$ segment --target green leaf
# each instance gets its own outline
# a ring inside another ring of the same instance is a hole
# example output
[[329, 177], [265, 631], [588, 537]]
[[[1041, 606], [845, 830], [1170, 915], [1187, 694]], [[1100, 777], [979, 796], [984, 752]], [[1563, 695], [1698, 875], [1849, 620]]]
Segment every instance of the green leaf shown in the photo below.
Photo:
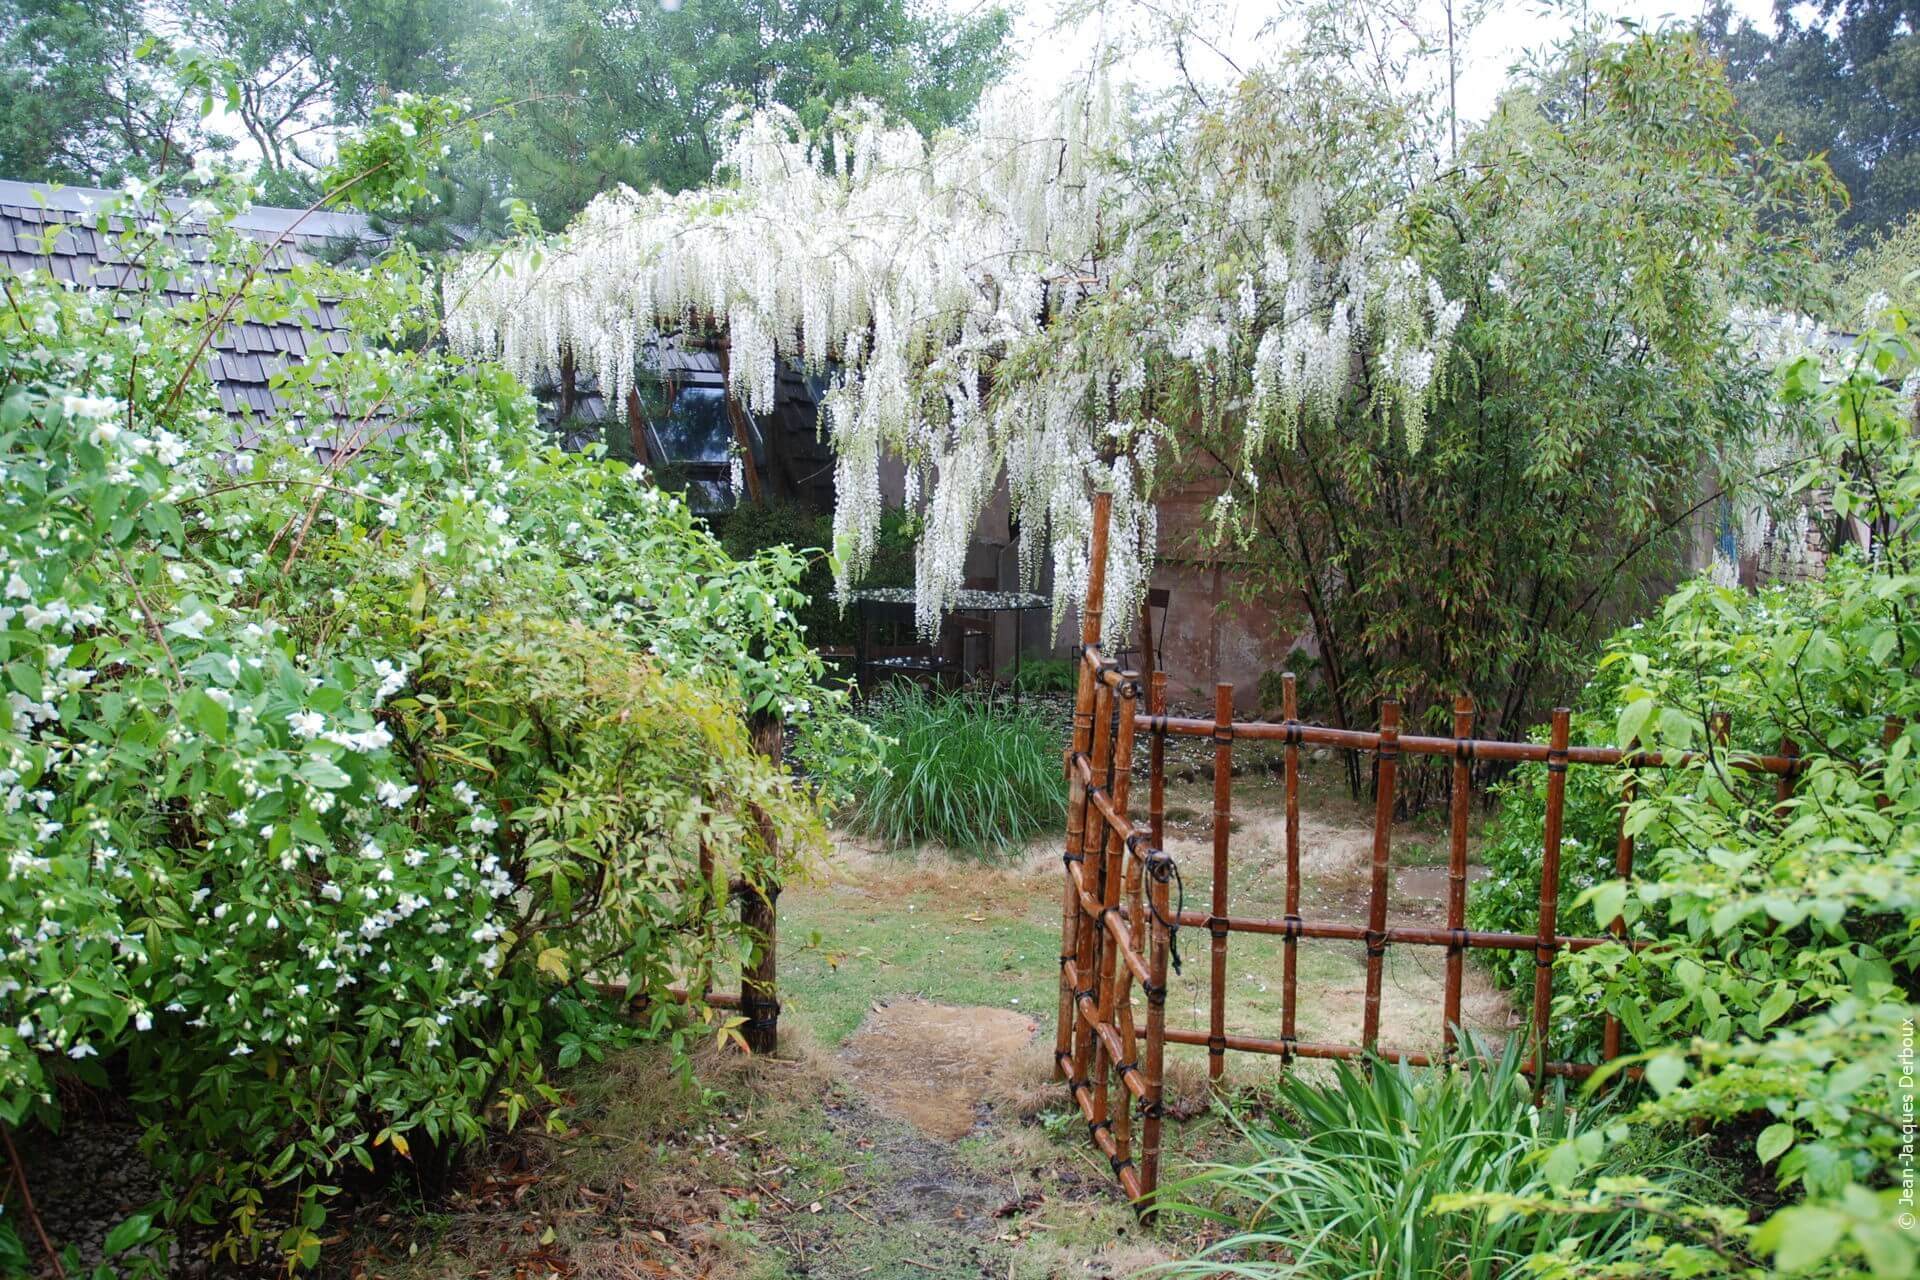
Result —
[[1772, 1252], [1777, 1266], [1784, 1271], [1805, 1270], [1825, 1260], [1848, 1228], [1847, 1218], [1836, 1211], [1818, 1206], [1803, 1205], [1785, 1209], [1775, 1214], [1755, 1237], [1755, 1245], [1763, 1251]]
[[1795, 1142], [1795, 1131], [1789, 1123], [1774, 1123], [1761, 1132], [1756, 1142], [1756, 1154], [1763, 1164], [1771, 1163], [1787, 1150]]
[[1656, 1056], [1647, 1063], [1645, 1070], [1645, 1078], [1658, 1094], [1663, 1096], [1673, 1091], [1685, 1077], [1687, 1069], [1685, 1059], [1676, 1053], [1663, 1053]]
[[212, 698], [200, 691], [193, 691], [187, 699], [195, 727], [201, 732], [216, 742], [223, 743], [227, 741], [229, 729], [229, 718], [227, 710]]
[[351, 777], [331, 761], [323, 757], [309, 756], [301, 765], [298, 771], [299, 776], [313, 786], [325, 789], [339, 789], [351, 784]]
[[1855, 1224], [1852, 1233], [1854, 1240], [1860, 1247], [1872, 1274], [1882, 1280], [1903, 1280], [1914, 1273], [1915, 1265], [1915, 1242], [1912, 1234], [1878, 1222], [1860, 1222]]
[[1574, 1142], [1561, 1142], [1551, 1149], [1542, 1165], [1543, 1173], [1554, 1188], [1570, 1186], [1580, 1173], [1584, 1163]]
[[1620, 915], [1626, 898], [1627, 886], [1622, 882], [1614, 881], [1597, 886], [1592, 892], [1593, 913], [1600, 928], [1605, 929]]
[[151, 1231], [151, 1215], [144, 1213], [136, 1213], [117, 1224], [107, 1235], [103, 1247], [107, 1257], [116, 1256], [140, 1245], [147, 1239]]
[[1632, 746], [1643, 732], [1655, 708], [1655, 702], [1651, 696], [1643, 696], [1625, 704], [1619, 714], [1616, 729], [1618, 743], [1622, 748]]

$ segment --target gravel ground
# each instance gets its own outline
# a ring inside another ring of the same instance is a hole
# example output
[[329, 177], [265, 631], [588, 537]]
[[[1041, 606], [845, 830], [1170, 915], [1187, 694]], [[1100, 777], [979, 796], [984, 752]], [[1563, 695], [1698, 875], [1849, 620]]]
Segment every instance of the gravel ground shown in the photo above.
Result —
[[[47, 1234], [57, 1248], [75, 1247], [83, 1264], [80, 1275], [102, 1262], [102, 1245], [109, 1230], [159, 1194], [158, 1181], [138, 1147], [139, 1130], [128, 1115], [110, 1106], [103, 1109], [97, 1104], [70, 1107], [58, 1134], [37, 1130], [22, 1131], [16, 1137], [30, 1190]], [[55, 1274], [30, 1226], [17, 1218], [15, 1223], [38, 1270], [34, 1274], [50, 1277]], [[7, 1213], [19, 1212], [18, 1195], [8, 1197]]]

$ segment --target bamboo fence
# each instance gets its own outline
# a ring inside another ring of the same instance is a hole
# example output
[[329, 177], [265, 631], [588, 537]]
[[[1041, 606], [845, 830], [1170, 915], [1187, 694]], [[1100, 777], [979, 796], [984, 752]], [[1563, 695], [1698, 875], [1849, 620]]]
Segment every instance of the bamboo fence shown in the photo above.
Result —
[[[1568, 709], [1554, 709], [1547, 743], [1475, 740], [1471, 699], [1455, 699], [1451, 738], [1400, 733], [1398, 702], [1384, 701], [1378, 730], [1336, 729], [1298, 721], [1295, 680], [1284, 677], [1282, 722], [1234, 721], [1232, 685], [1216, 685], [1212, 720], [1167, 716], [1163, 672], [1147, 682], [1104, 656], [1100, 648], [1110, 498], [1095, 498], [1090, 574], [1066, 776], [1068, 789], [1056, 1067], [1125, 1194], [1143, 1207], [1158, 1186], [1164, 1112], [1164, 1049], [1169, 1043], [1207, 1048], [1210, 1080], [1220, 1081], [1229, 1050], [1300, 1059], [1366, 1059], [1378, 1054], [1418, 1066], [1456, 1063], [1465, 955], [1470, 949], [1532, 952], [1535, 961], [1526, 1070], [1540, 1089], [1550, 1077], [1584, 1078], [1599, 1065], [1554, 1059], [1550, 1039], [1554, 962], [1561, 955], [1609, 944], [1641, 949], [1652, 943], [1626, 938], [1624, 921], [1616, 917], [1601, 937], [1559, 933], [1559, 879], [1568, 767], [1624, 768], [1629, 799], [1639, 770], [1679, 766], [1696, 758], [1569, 743]], [[1542, 762], [1548, 772], [1537, 923], [1531, 934], [1466, 929], [1468, 816], [1473, 767], [1477, 762]], [[1300, 751], [1317, 747], [1370, 752], [1376, 761], [1376, 797], [1365, 924], [1314, 920], [1300, 915]], [[1406, 754], [1452, 759], [1446, 928], [1393, 925], [1388, 918], [1392, 865], [1392, 823], [1398, 762]], [[1277, 919], [1232, 913], [1230, 851], [1234, 744], [1241, 739], [1284, 743], [1286, 913]], [[1169, 886], [1178, 882], [1178, 867], [1164, 849], [1165, 740], [1180, 736], [1210, 739], [1213, 745], [1212, 883], [1208, 910], [1169, 910]], [[1358, 942], [1365, 946], [1365, 990], [1360, 1044], [1312, 1042], [1297, 1037], [1297, 946], [1303, 940]], [[1386, 950], [1402, 944], [1446, 949], [1441, 1049], [1438, 1054], [1379, 1049]], [[1282, 1010], [1278, 1037], [1230, 1031], [1226, 1017], [1228, 941], [1236, 932], [1283, 939]], [[1208, 1023], [1203, 1029], [1165, 1025], [1168, 959], [1179, 927], [1208, 933]], [[1802, 764], [1792, 741], [1783, 741], [1778, 756], [1728, 755], [1730, 767], [1776, 778], [1778, 801], [1787, 801]], [[1148, 824], [1144, 831], [1129, 819], [1130, 778], [1137, 734], [1148, 735]], [[1614, 869], [1623, 880], [1633, 873], [1634, 845], [1622, 808]], [[1622, 1053], [1620, 1023], [1609, 1013], [1603, 1027], [1603, 1058], [1611, 1061]], [[1145, 998], [1144, 1038], [1136, 1023], [1134, 985]], [[1724, 744], [1727, 723], [1718, 720], [1712, 735]]]

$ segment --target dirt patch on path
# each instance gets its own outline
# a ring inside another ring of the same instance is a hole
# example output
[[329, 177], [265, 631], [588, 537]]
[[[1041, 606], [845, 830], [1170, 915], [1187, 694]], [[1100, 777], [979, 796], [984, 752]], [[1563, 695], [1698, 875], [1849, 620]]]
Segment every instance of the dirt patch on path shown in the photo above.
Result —
[[1010, 1010], [984, 1006], [952, 1006], [909, 999], [878, 1005], [840, 1050], [839, 1058], [845, 1077], [883, 1113], [909, 1123], [927, 1135], [946, 1141], [956, 1141], [975, 1129], [985, 1093], [994, 1077], [1018, 1061], [1038, 1028], [1035, 1019]]

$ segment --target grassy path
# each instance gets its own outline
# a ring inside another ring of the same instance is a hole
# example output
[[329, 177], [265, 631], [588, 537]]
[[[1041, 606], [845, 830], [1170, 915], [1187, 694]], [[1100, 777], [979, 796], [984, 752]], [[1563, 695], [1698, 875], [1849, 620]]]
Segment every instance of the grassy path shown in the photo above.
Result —
[[[1058, 848], [1051, 839], [996, 865], [935, 852], [903, 857], [848, 839], [814, 882], [790, 886], [781, 901], [782, 1052], [775, 1061], [708, 1052], [691, 1080], [675, 1081], [658, 1051], [579, 1068], [568, 1076], [570, 1129], [517, 1135], [475, 1182], [427, 1214], [366, 1231], [354, 1275], [407, 1277], [708, 1277], [718, 1280], [885, 1277], [1015, 1280], [1128, 1276], [1197, 1243], [1177, 1220], [1156, 1234], [1139, 1226], [1051, 1077], [1059, 918]], [[1367, 817], [1321, 783], [1302, 812], [1306, 911], [1326, 918], [1355, 919], [1364, 908]], [[1284, 901], [1281, 792], [1257, 766], [1236, 782], [1232, 866], [1235, 911], [1279, 915]], [[1359, 945], [1302, 943], [1299, 1018], [1303, 1037], [1357, 1039], [1364, 964]], [[1230, 1151], [1231, 1133], [1205, 1101], [1205, 1051], [1169, 1047], [1170, 1109], [1166, 1140], [1168, 1172]], [[1438, 1038], [1442, 955], [1401, 948], [1389, 953], [1384, 1041], [1419, 1048]], [[1235, 938], [1228, 968], [1229, 1027], [1257, 1034], [1278, 1033], [1283, 948], [1277, 940]], [[1170, 789], [1168, 846], [1182, 864], [1189, 903], [1204, 904], [1210, 891], [1210, 794], [1191, 779]], [[1442, 919], [1445, 872], [1436, 869], [1432, 832], [1396, 831], [1395, 919]], [[1204, 1026], [1205, 937], [1186, 938], [1187, 971], [1171, 982], [1170, 1022]], [[1477, 974], [1468, 989], [1468, 1019], [1487, 1032], [1504, 1030], [1508, 1006]], [[1275, 1061], [1234, 1056], [1228, 1083], [1257, 1087]]]

